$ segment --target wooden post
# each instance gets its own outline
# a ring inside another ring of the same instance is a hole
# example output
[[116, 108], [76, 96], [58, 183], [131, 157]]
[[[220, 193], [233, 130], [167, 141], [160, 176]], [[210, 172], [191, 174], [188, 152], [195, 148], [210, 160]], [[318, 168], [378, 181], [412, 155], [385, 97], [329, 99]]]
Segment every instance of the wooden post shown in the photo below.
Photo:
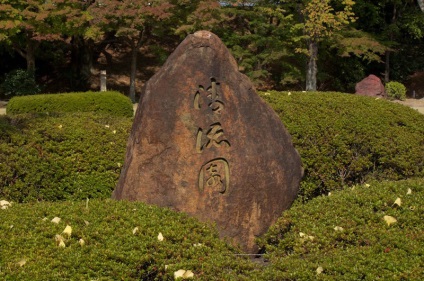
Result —
[[106, 84], [106, 70], [101, 70], [100, 75], [100, 91], [107, 91]]

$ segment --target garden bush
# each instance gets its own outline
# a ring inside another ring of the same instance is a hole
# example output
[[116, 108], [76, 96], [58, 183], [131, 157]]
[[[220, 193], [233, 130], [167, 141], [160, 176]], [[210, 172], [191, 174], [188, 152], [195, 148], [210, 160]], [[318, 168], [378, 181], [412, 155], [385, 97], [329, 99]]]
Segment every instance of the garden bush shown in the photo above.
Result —
[[111, 92], [93, 92], [77, 93], [55, 94], [47, 94], [30, 96], [16, 97], [12, 98], [7, 105], [6, 110], [7, 114], [38, 113], [48, 113], [73, 112], [94, 112], [112, 115], [113, 116], [120, 116], [129, 117], [133, 116], [133, 107], [130, 99], [118, 92], [109, 91]]
[[53, 115], [34, 114], [11, 116], [0, 116], [0, 198], [19, 202], [38, 201], [73, 200], [89, 198], [106, 198], [110, 196], [119, 176], [124, 159], [126, 144], [132, 122], [132, 118], [120, 117], [90, 113], [65, 113]]
[[385, 88], [387, 95], [389, 98], [390, 99], [405, 100], [406, 98], [406, 88], [403, 84], [399, 82], [391, 81], [392, 82], [388, 82], [385, 86]]
[[336, 93], [267, 92], [260, 94], [275, 110], [292, 136], [294, 145], [300, 153], [305, 171], [305, 175], [301, 183], [300, 196], [302, 200], [308, 200], [316, 196], [347, 186], [365, 182], [371, 179], [388, 179], [397, 180], [415, 176], [424, 176], [424, 116], [411, 108], [385, 100], [353, 95]]
[[10, 72], [6, 74], [4, 80], [0, 86], [0, 93], [9, 98], [15, 96], [32, 95], [37, 94], [41, 92], [41, 87], [36, 83], [34, 73], [32, 72], [21, 69], [17, 69]]
[[[174, 280], [174, 273], [180, 269], [193, 271], [194, 280], [253, 280], [245, 276], [255, 273], [257, 267], [247, 259], [236, 255], [239, 251], [220, 240], [216, 231], [212, 228], [186, 216], [168, 210], [139, 203], [97, 199], [88, 201], [72, 202], [48, 202], [24, 204], [12, 204], [8, 209], [0, 210], [0, 280], [39, 280]], [[63, 233], [68, 224], [72, 230], [70, 236]], [[51, 222], [56, 216], [61, 219], [58, 224]], [[59, 247], [61, 239], [64, 247]]]
[[359, 185], [346, 190], [333, 192], [330, 196], [323, 196], [313, 199], [304, 205], [298, 204], [284, 213], [262, 241], [271, 264], [266, 270], [267, 280], [422, 280], [424, 276], [423, 258], [424, 254], [424, 219], [424, 179], [412, 179], [398, 182], [374, 182], [364, 185]]

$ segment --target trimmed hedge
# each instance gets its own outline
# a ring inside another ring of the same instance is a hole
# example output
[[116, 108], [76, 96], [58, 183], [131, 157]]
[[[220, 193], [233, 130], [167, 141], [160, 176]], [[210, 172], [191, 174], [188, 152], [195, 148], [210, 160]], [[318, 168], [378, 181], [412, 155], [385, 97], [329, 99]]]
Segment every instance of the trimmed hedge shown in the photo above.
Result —
[[[372, 182], [368, 185], [356, 186], [352, 188], [316, 198], [303, 205], [299, 204], [286, 211], [283, 215], [270, 230], [262, 242], [266, 247], [271, 266], [267, 267], [267, 280], [423, 280], [424, 274], [423, 260], [424, 254], [424, 179], [416, 179], [398, 182]], [[386, 223], [384, 216], [389, 216], [395, 218], [397, 222], [390, 224]]]
[[53, 94], [46, 94], [29, 96], [15, 97], [10, 100], [6, 109], [7, 114], [40, 113], [80, 112], [94, 112], [116, 116], [133, 117], [133, 106], [129, 98], [128, 98], [118, 92], [110, 91], [108, 92], [93, 92], [75, 93]]
[[[95, 200], [76, 202], [48, 202], [28, 204], [14, 204], [6, 210], [0, 209], [0, 280], [39, 280], [174, 280], [174, 272], [182, 269], [194, 272], [194, 280], [253, 280], [244, 276], [255, 273], [257, 265], [251, 264], [249, 260], [236, 255], [239, 251], [220, 240], [216, 231], [183, 214], [139, 203], [99, 199]], [[66, 247], [59, 247], [59, 241], [55, 241], [56, 234], [62, 236]], [[67, 225], [73, 229], [70, 237], [62, 233]], [[58, 224], [51, 222], [54, 217], [62, 218]], [[159, 233], [162, 233], [163, 241], [158, 240]], [[80, 244], [80, 239], [84, 240], [84, 246]]]
[[75, 200], [89, 198], [109, 198], [118, 179], [124, 159], [126, 144], [132, 122], [132, 118], [120, 117], [90, 113], [64, 113], [53, 116], [49, 115], [36, 115], [0, 116], [0, 198], [17, 202], [69, 200]]
[[[0, 280], [174, 280], [174, 272], [180, 269], [191, 270], [196, 280], [421, 280], [424, 275], [423, 259], [424, 227], [424, 178], [397, 182], [376, 182], [336, 192], [329, 196], [321, 196], [303, 204], [298, 203], [283, 215], [260, 242], [265, 247], [267, 264], [253, 263], [239, 255], [239, 251], [219, 240], [217, 233], [208, 226], [186, 216], [166, 209], [133, 202], [95, 199], [77, 202], [47, 202], [24, 204], [13, 203], [8, 209], [0, 210]], [[398, 221], [388, 226], [383, 216], [391, 216]], [[72, 226], [72, 235], [68, 237], [62, 233], [67, 225]], [[62, 235], [65, 247], [59, 247], [59, 241], [55, 241], [56, 235]], [[57, 224], [50, 222], [56, 216], [62, 220]], [[159, 241], [159, 232], [163, 237], [163, 241]], [[80, 245], [80, 239], [84, 240], [84, 245]]]
[[306, 93], [300, 92], [267, 92], [260, 94], [277, 113], [292, 136], [294, 145], [300, 153], [305, 170], [305, 175], [301, 183], [300, 195], [302, 200], [308, 200], [312, 198], [347, 186], [366, 182], [372, 179], [380, 180], [387, 179], [395, 180], [424, 175], [424, 115], [408, 107], [384, 100], [355, 95], [336, 93], [310, 92]]

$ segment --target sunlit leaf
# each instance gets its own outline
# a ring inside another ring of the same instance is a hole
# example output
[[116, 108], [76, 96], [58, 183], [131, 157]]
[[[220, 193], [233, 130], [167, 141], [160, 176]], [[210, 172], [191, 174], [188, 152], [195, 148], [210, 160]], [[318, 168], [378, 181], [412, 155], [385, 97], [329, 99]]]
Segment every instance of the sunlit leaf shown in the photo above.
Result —
[[333, 228], [335, 229], [333, 230], [338, 231], [342, 231], [345, 229], [339, 226], [337, 226]]
[[159, 232], [157, 239], [158, 237], [158, 241], [163, 241], [164, 239], [164, 238], [161, 232]]
[[135, 235], [139, 230], [138, 226], [137, 228], [136, 226], [132, 231], [133, 234]]
[[317, 275], [321, 274], [324, 270], [323, 267], [319, 266], [316, 270]]
[[63, 231], [62, 234], [67, 235], [69, 237], [71, 236], [72, 232], [72, 227], [68, 225], [67, 225]]
[[24, 259], [20, 260], [18, 263], [17, 261], [17, 265], [19, 265], [21, 267], [25, 265], [27, 261], [25, 260], [27, 259]]
[[395, 218], [391, 216], [386, 216], [388, 215], [384, 216], [383, 218], [389, 227], [392, 223], [393, 224], [397, 222], [396, 218]]

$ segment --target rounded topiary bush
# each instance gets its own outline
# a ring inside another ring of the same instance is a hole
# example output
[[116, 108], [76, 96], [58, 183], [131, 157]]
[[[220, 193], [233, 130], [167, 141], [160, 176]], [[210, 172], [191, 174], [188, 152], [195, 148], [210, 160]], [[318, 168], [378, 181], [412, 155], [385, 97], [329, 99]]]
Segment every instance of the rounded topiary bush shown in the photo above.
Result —
[[292, 136], [294, 145], [300, 153], [305, 170], [305, 175], [301, 183], [300, 195], [303, 200], [307, 200], [319, 195], [351, 185], [361, 183], [371, 179], [403, 179], [413, 176], [424, 176], [424, 116], [411, 108], [384, 100], [354, 95], [335, 93], [298, 93], [267, 92], [262, 94], [263, 98], [273, 107]]
[[30, 96], [16, 97], [12, 98], [7, 105], [6, 110], [7, 114], [40, 113], [45, 113], [76, 112], [93, 112], [112, 115], [129, 117], [133, 116], [133, 107], [129, 98], [118, 92], [109, 91], [111, 92], [93, 92], [77, 93], [55, 94], [47, 94]]
[[392, 82], [388, 82], [385, 86], [385, 88], [387, 95], [390, 99], [405, 100], [406, 98], [406, 88], [402, 83], [393, 81]]
[[[91, 200], [78, 202], [45, 202], [33, 204], [14, 204], [6, 210], [0, 209], [0, 280], [7, 280], [145, 280], [174, 280], [174, 273], [180, 269], [189, 270], [194, 274], [194, 280], [256, 280], [246, 277], [255, 271], [255, 266], [246, 259], [235, 254], [239, 253], [235, 248], [229, 246], [219, 239], [217, 232], [210, 227], [183, 214], [140, 203], [109, 200]], [[71, 236], [63, 233], [68, 224], [71, 229]], [[54, 217], [61, 218], [58, 224], [51, 222]]]
[[424, 273], [422, 264], [424, 253], [423, 241], [424, 215], [424, 178], [404, 181], [372, 183], [333, 193], [329, 196], [321, 196], [310, 201], [304, 205], [299, 204], [286, 211], [261, 241], [266, 248], [271, 265], [267, 268], [267, 280], [422, 280]]
[[52, 116], [44, 115], [34, 115], [0, 116], [0, 198], [17, 202], [40, 201], [73, 200], [89, 198], [106, 198], [110, 196], [119, 176], [125, 153], [126, 142], [132, 122], [132, 118], [120, 117], [90, 113], [71, 113]]

